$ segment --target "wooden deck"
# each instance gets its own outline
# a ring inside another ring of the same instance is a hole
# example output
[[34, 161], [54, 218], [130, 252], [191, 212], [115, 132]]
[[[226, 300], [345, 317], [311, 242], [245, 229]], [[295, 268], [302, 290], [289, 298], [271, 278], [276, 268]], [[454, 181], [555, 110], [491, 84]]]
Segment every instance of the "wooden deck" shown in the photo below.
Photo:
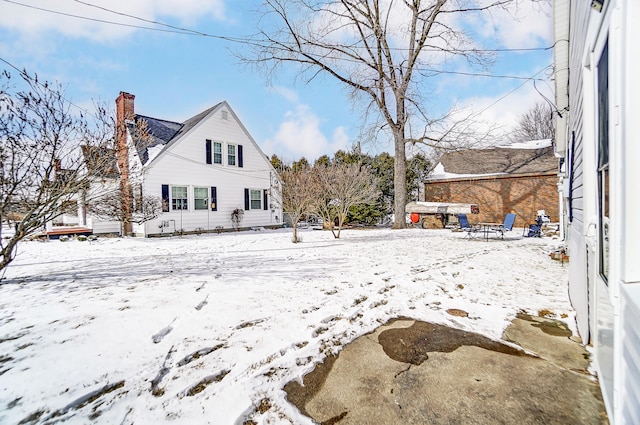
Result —
[[79, 227], [76, 226], [72, 227], [63, 227], [57, 228], [55, 227], [50, 230], [42, 232], [42, 236], [48, 237], [52, 239], [56, 239], [63, 235], [72, 236], [83, 235], [87, 236], [93, 234], [93, 230], [89, 228], [83, 227]]

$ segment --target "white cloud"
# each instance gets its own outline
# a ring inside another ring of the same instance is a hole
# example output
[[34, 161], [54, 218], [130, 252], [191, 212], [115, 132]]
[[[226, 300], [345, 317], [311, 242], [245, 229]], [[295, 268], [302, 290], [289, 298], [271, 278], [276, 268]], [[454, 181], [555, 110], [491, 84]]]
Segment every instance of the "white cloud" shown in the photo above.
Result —
[[[521, 116], [538, 102], [545, 102], [544, 98], [536, 91], [532, 83], [529, 82], [511, 93], [506, 91], [493, 97], [488, 96], [467, 98], [459, 105], [460, 109], [452, 118], [452, 120], [465, 118], [470, 115], [479, 123], [469, 124], [469, 130], [477, 130], [479, 134], [491, 127], [495, 129], [494, 133], [495, 137], [489, 144], [499, 144], [501, 136], [507, 135], [517, 124]], [[547, 84], [538, 82], [536, 86], [547, 98], [553, 99], [552, 89]]]
[[280, 95], [288, 101], [293, 103], [297, 103], [299, 101], [299, 97], [296, 91], [283, 86], [271, 86], [268, 91]]
[[[103, 41], [115, 40], [131, 34], [135, 29], [130, 27], [107, 24], [95, 20], [114, 21], [129, 25], [154, 26], [149, 23], [119, 15], [74, 1], [64, 0], [36, 0], [28, 2], [29, 7], [8, 3], [2, 3], [3, 12], [0, 16], [0, 26], [16, 31], [24, 37], [31, 37], [36, 34], [41, 36], [51, 31], [74, 37]], [[224, 0], [111, 0], [104, 8], [150, 20], [177, 22], [185, 25], [205, 17], [210, 17], [220, 20], [225, 18]], [[80, 19], [62, 14], [77, 15], [89, 19]], [[56, 11], [61, 14], [55, 14], [41, 9]], [[87, 3], [96, 4], [95, 0]]]
[[541, 45], [551, 45], [553, 37], [551, 2], [543, 2], [525, 1], [523, 2], [516, 2], [507, 10], [497, 9], [490, 16], [482, 15], [485, 19], [478, 23], [478, 31], [486, 37], [493, 37], [497, 35], [505, 48], [528, 48]]
[[320, 127], [320, 118], [306, 105], [298, 105], [295, 110], [286, 112], [284, 118], [272, 138], [266, 140], [262, 145], [268, 154], [275, 154], [286, 160], [296, 160], [303, 156], [312, 162], [323, 154], [331, 155], [340, 149], [348, 149], [349, 138], [344, 128], [340, 127], [335, 128], [330, 139], [325, 136]]

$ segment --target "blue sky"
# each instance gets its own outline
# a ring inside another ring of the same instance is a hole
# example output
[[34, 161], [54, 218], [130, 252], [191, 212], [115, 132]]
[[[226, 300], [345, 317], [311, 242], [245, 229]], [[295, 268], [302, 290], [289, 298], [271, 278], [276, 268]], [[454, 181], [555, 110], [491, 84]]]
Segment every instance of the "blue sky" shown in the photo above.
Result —
[[[258, 16], [252, 13], [258, 6], [258, 0], [36, 0], [14, 0], [31, 8], [0, 0], [0, 58], [43, 79], [60, 81], [68, 98], [79, 105], [89, 108], [94, 100], [106, 102], [112, 107], [119, 92], [126, 91], [135, 95], [136, 113], [176, 121], [182, 121], [223, 100], [227, 100], [267, 155], [275, 154], [286, 160], [295, 160], [303, 156], [312, 161], [322, 154], [332, 155], [337, 149], [349, 149], [357, 139], [361, 112], [350, 103], [346, 90], [329, 78], [317, 78], [309, 84], [296, 80], [294, 69], [285, 69], [269, 84], [263, 74], [239, 64], [232, 52], [243, 46], [219, 39], [145, 30], [79, 19], [39, 10], [34, 7], [99, 19], [136, 25], [153, 26], [83, 4], [100, 5], [115, 11], [216, 35], [243, 37], [255, 32]], [[479, 113], [483, 120], [500, 124], [507, 130], [534, 102], [542, 100], [531, 83], [516, 79], [476, 77], [450, 74], [442, 78], [432, 88], [437, 104], [444, 108], [457, 104]], [[475, 31], [493, 41], [491, 47], [508, 48], [536, 48], [552, 46], [551, 8], [543, 1], [520, 0], [520, 7], [510, 15], [497, 13], [491, 22], [478, 22]], [[552, 50], [502, 53], [489, 74], [530, 77], [552, 63]], [[363, 149], [373, 154], [383, 151], [393, 152], [392, 145], [383, 143], [363, 144]], [[537, 89], [552, 99], [552, 84], [550, 80], [536, 82]], [[455, 71], [480, 71], [457, 67]], [[540, 72], [537, 77], [547, 77], [549, 72]], [[5, 63], [0, 62], [0, 69], [9, 69]]]

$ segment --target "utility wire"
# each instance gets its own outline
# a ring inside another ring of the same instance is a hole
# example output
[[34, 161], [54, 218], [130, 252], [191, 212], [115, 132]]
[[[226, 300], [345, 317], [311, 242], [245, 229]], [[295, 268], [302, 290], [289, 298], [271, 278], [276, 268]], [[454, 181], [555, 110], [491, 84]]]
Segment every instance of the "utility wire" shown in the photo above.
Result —
[[[5, 59], [0, 56], [0, 61], [6, 64], [10, 67], [14, 69], [25, 79], [40, 86], [41, 87], [47, 90], [54, 90], [30, 75], [24, 70], [22, 70]], [[67, 102], [82, 112], [95, 118], [101, 119], [98, 117], [90, 111], [74, 103], [70, 100], [65, 97], [60, 93], [60, 97]]]
[[[89, 17], [58, 11], [21, 3], [11, 0], [3, 0], [5, 2], [37, 10], [55, 14], [74, 18], [113, 25], [128, 27], [132, 28], [171, 33], [191, 35], [196, 35], [222, 39], [230, 41], [236, 41], [243, 42], [247, 40], [239, 39], [236, 40], [230, 37], [220, 36], [198, 32], [193, 30], [185, 30], [165, 29], [129, 24]], [[168, 26], [170, 25], [166, 24], [164, 25]]]
[[445, 71], [428, 68], [415, 67], [417, 70], [431, 72], [438, 74], [448, 74], [468, 76], [481, 77], [491, 78], [512, 79], [527, 80], [525, 81], [536, 80], [543, 80], [539, 78], [505, 75], [498, 75], [483, 73], [475, 73], [460, 71]]
[[510, 95], [519, 89], [523, 86], [529, 81], [534, 81], [535, 85], [536, 76], [548, 69], [553, 65], [547, 65], [517, 86], [481, 110], [471, 116], [477, 116], [484, 112]]
[[[73, 0], [79, 3], [91, 7], [122, 16], [161, 26], [168, 28], [166, 29], [137, 25], [95, 18], [53, 10], [26, 4], [13, 0], [1, 0], [8, 3], [49, 13], [106, 24], [121, 26], [138, 29], [204, 37], [214, 38], [233, 42], [243, 44], [260, 46], [260, 40], [250, 37], [235, 37], [211, 34], [187, 28], [180, 27], [157, 21], [143, 18], [110, 9], [80, 0]], [[531, 48], [520, 48], [472, 49], [461, 49], [455, 51], [458, 53], [489, 53], [493, 52], [498, 53], [520, 52], [543, 51], [553, 49], [554, 45], [550, 46]], [[405, 51], [410, 50], [407, 48], [390, 47], [393, 51]], [[423, 49], [423, 51], [442, 51], [442, 49]]]

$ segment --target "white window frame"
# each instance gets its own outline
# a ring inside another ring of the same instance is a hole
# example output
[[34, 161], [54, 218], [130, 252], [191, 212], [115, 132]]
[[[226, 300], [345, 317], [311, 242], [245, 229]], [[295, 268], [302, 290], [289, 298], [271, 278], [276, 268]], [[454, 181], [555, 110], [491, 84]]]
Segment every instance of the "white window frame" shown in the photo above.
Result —
[[[263, 208], [262, 202], [263, 200], [263, 191], [260, 189], [249, 189], [249, 204], [250, 210], [262, 210]], [[254, 208], [254, 201], [258, 201], [258, 206]], [[257, 193], [259, 198], [255, 199], [254, 198], [254, 194]]]
[[[235, 167], [239, 166], [238, 165], [238, 156], [237, 145], [235, 144], [227, 144], [227, 165]], [[232, 147], [233, 149], [233, 153], [229, 152]]]
[[[188, 203], [189, 199], [188, 194], [188, 186], [176, 185], [170, 185], [170, 195], [171, 211], [188, 211]], [[178, 189], [184, 189], [184, 198], [180, 197], [180, 198], [177, 197], [174, 191]], [[177, 203], [181, 200], [182, 202]]]
[[[223, 143], [221, 142], [213, 141], [212, 154], [213, 158], [212, 159], [212, 163], [215, 164], [220, 164], [220, 166], [223, 162]], [[216, 150], [216, 148], [219, 148], [219, 151]]]
[[[197, 186], [193, 188], [194, 210], [202, 211], [203, 210], [208, 210], [209, 206], [209, 192], [210, 188]], [[205, 198], [196, 196], [198, 189], [204, 191]], [[198, 201], [204, 201], [204, 204], [198, 206]]]

